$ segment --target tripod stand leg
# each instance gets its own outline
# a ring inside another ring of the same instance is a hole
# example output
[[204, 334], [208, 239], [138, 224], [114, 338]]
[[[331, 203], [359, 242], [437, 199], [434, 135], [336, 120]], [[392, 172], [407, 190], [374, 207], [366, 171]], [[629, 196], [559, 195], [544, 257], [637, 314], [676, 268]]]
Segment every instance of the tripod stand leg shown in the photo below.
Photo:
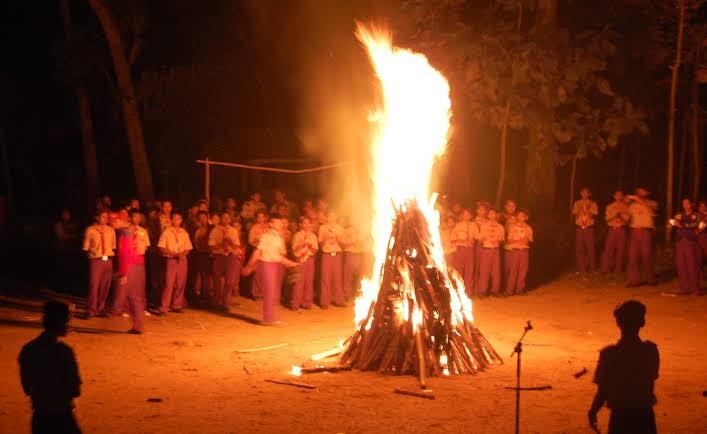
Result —
[[519, 434], [519, 428], [520, 406], [520, 392], [521, 394], [520, 385], [521, 361], [521, 353], [520, 348], [518, 348], [517, 355], [517, 376], [516, 399], [516, 403], [515, 426], [515, 434]]

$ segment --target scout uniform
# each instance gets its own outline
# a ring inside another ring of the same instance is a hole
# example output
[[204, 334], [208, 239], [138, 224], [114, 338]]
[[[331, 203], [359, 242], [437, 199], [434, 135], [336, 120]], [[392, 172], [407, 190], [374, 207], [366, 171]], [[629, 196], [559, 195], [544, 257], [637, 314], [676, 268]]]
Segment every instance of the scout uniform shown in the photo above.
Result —
[[456, 251], [454, 255], [454, 266], [463, 279], [467, 294], [472, 295], [475, 281], [475, 274], [474, 276], [476, 257], [475, 244], [479, 234], [479, 228], [477, 223], [470, 221], [461, 221], [456, 224], [451, 234], [451, 241], [456, 247]]
[[230, 307], [231, 292], [239, 293], [240, 286], [239, 284], [243, 253], [240, 240], [240, 234], [238, 230], [232, 226], [222, 224], [213, 228], [209, 236], [208, 243], [213, 255], [213, 280], [216, 296], [216, 304], [226, 310]]
[[[112, 308], [113, 314], [118, 315], [126, 312], [126, 303], [131, 294], [142, 294], [142, 298], [145, 299], [145, 254], [150, 245], [150, 242], [147, 230], [138, 225], [132, 224], [120, 232], [117, 238], [118, 250], [117, 258], [118, 260], [118, 269], [126, 272], [119, 274], [123, 277], [127, 277], [128, 282], [124, 284], [118, 284], [115, 289]], [[123, 248], [127, 249], [127, 253], [122, 252]]]
[[611, 202], [606, 208], [605, 213], [605, 217], [608, 227], [608, 231], [602, 256], [601, 265], [601, 273], [609, 273], [613, 261], [614, 265], [614, 273], [622, 272], [625, 258], [626, 234], [626, 226], [629, 220], [629, 209], [627, 204], [624, 200]]
[[252, 199], [245, 202], [242, 207], [241, 216], [245, 221], [250, 221], [254, 219], [258, 212], [266, 212], [266, 205], [259, 200]]
[[160, 312], [165, 313], [171, 309], [177, 311], [181, 311], [185, 306], [184, 290], [185, 290], [188, 268], [188, 262], [187, 255], [193, 248], [192, 244], [187, 231], [180, 227], [171, 226], [165, 229], [159, 239], [158, 245], [165, 260], [165, 286], [162, 294]]
[[698, 239], [699, 251], [700, 267], [703, 267], [704, 261], [707, 256], [707, 208], [704, 203], [705, 202], [700, 202], [698, 210], [698, 214], [700, 218], [700, 223], [698, 226]]
[[455, 261], [454, 261], [456, 250], [456, 245], [453, 243], [451, 238], [454, 227], [446, 224], [442, 224], [440, 230], [440, 234], [442, 246], [446, 263], [449, 268], [455, 266]]
[[108, 297], [112, 277], [114, 252], [116, 248], [116, 235], [114, 229], [108, 225], [102, 225], [97, 223], [88, 227], [85, 231], [83, 246], [83, 250], [87, 252], [89, 263], [89, 290], [87, 304], [87, 317], [106, 314], [106, 302]]
[[260, 261], [260, 266], [256, 268], [256, 272], [262, 285], [263, 295], [263, 320], [266, 324], [278, 321], [277, 305], [280, 301], [281, 281], [281, 269], [283, 256], [282, 252], [286, 250], [285, 242], [277, 231], [271, 229], [262, 234], [257, 248], [261, 252]]
[[[138, 333], [143, 332], [143, 313], [146, 309], [145, 288], [145, 252], [149, 244], [149, 239], [146, 230], [137, 225], [132, 225], [119, 240], [118, 261], [118, 274], [126, 280], [121, 285], [127, 309], [133, 323], [131, 331]], [[114, 310], [116, 307], [121, 308], [114, 305]]]
[[350, 225], [344, 231], [342, 240], [344, 248], [343, 265], [343, 288], [345, 299], [348, 301], [354, 297], [359, 288], [361, 279], [364, 272], [364, 257], [363, 234], [360, 233], [360, 228], [355, 225]]
[[572, 212], [575, 218], [575, 224], [576, 228], [575, 235], [575, 248], [577, 271], [580, 272], [592, 271], [596, 269], [595, 240], [594, 228], [595, 222], [594, 218], [598, 213], [598, 208], [597, 203], [589, 199], [580, 199], [574, 203]]
[[505, 231], [502, 225], [497, 222], [489, 221], [481, 226], [479, 237], [479, 246], [480, 250], [479, 261], [479, 280], [477, 288], [478, 295], [487, 295], [488, 291], [489, 279], [491, 282], [491, 294], [498, 294], [500, 290], [501, 280], [500, 257], [499, 248], [505, 237]]
[[[267, 223], [257, 224], [256, 222], [250, 229], [248, 233], [248, 242], [251, 249], [256, 249], [259, 244], [262, 234], [269, 230], [269, 227]], [[253, 298], [258, 299], [262, 297], [262, 291], [260, 283], [258, 279], [259, 273], [256, 273], [253, 278], [251, 284], [251, 294]], [[256, 267], [260, 266], [256, 263]]]
[[504, 245], [505, 254], [506, 284], [506, 293], [510, 295], [525, 292], [526, 280], [529, 264], [529, 245], [533, 240], [533, 229], [526, 222], [520, 223], [515, 221], [507, 226], [507, 239]]
[[651, 200], [632, 197], [632, 200], [629, 205], [629, 213], [630, 217], [629, 230], [629, 247], [627, 280], [627, 285], [634, 286], [641, 284], [641, 264], [643, 267], [648, 284], [654, 284], [656, 280], [653, 261], [653, 248], [652, 241], [654, 229], [654, 218], [657, 207], [657, 203]]
[[672, 223], [676, 226], [677, 243], [675, 251], [675, 259], [680, 288], [679, 293], [684, 294], [697, 293], [700, 289], [700, 281], [701, 279], [699, 246], [697, 241], [700, 219], [698, 214], [693, 212], [688, 213], [684, 212], [676, 215]]
[[194, 233], [193, 237], [194, 255], [195, 262], [193, 265], [195, 269], [194, 288], [196, 297], [200, 297], [203, 301], [209, 296], [212, 289], [211, 282], [212, 265], [211, 260], [211, 254], [208, 242], [209, 240], [210, 229], [208, 223], [197, 228]]
[[343, 228], [335, 222], [320, 225], [318, 239], [321, 250], [321, 279], [320, 306], [326, 309], [332, 300], [335, 306], [344, 306], [344, 297], [342, 285], [342, 249], [339, 241], [343, 238]]
[[290, 308], [294, 310], [300, 308], [309, 309], [313, 303], [315, 264], [315, 259], [319, 246], [317, 236], [314, 232], [307, 230], [300, 230], [293, 235], [292, 242], [292, 253], [296, 261], [302, 263], [302, 268], [294, 287], [291, 295]]

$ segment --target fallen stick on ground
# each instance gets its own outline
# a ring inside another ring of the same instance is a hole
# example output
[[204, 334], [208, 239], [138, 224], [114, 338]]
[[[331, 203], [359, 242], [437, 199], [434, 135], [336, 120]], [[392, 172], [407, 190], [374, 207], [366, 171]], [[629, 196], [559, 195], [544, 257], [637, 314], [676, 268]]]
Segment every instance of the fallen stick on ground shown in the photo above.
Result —
[[266, 351], [279, 348], [284, 347], [288, 345], [288, 343], [283, 343], [279, 344], [263, 347], [244, 349], [235, 350], [234, 352], [237, 353], [250, 353], [255, 352]]
[[299, 383], [286, 380], [266, 379], [265, 380], [266, 382], [270, 382], [272, 383], [292, 386], [301, 388], [310, 389], [316, 389], [316, 386], [304, 383]]
[[341, 367], [338, 366], [334, 367], [328, 367], [306, 368], [302, 368], [300, 371], [301, 374], [306, 374], [323, 373], [327, 372], [328, 373], [333, 373], [345, 371], [350, 371], [353, 369], [350, 367]]
[[541, 391], [552, 390], [552, 386], [550, 385], [544, 385], [546, 386], [526, 387], [522, 387], [518, 388], [514, 387], [506, 387], [503, 389], [512, 390], [533, 391]]
[[421, 398], [435, 400], [435, 396], [430, 392], [432, 391], [425, 392], [421, 392], [411, 391], [399, 389], [394, 389], [393, 393]]
[[575, 379], [578, 379], [588, 373], [588, 370], [585, 368], [583, 368], [583, 369], [574, 374], [573, 375]]
[[316, 361], [335, 356], [343, 352], [344, 348], [343, 346], [339, 346], [317, 354], [312, 355], [311, 358], [312, 361]]

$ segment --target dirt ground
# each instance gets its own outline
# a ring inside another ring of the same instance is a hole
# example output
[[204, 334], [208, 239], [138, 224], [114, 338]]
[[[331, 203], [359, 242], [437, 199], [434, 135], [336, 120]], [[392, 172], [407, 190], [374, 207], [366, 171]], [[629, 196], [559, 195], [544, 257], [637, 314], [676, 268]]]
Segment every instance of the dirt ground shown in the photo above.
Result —
[[[529, 333], [523, 356], [523, 386], [552, 385], [551, 391], [524, 392], [521, 405], [521, 431], [525, 433], [587, 433], [586, 413], [595, 389], [591, 381], [599, 349], [618, 338], [611, 311], [618, 302], [634, 297], [647, 304], [648, 314], [643, 336], [657, 342], [661, 355], [660, 377], [656, 387], [658, 402], [655, 410], [660, 433], [707, 433], [707, 399], [701, 395], [707, 388], [707, 352], [704, 335], [707, 297], [668, 298], [660, 293], [674, 289], [675, 281], [656, 286], [626, 289], [618, 279], [599, 277], [584, 279], [566, 276], [525, 296], [474, 301], [476, 323], [506, 361], [474, 376], [430, 379], [435, 401], [392, 394], [394, 388], [417, 390], [415, 377], [392, 377], [360, 372], [306, 375], [295, 380], [318, 386], [314, 391], [266, 382], [268, 378], [288, 378], [291, 365], [305, 362], [310, 355], [329, 349], [353, 331], [352, 308], [320, 310], [296, 313], [281, 309], [281, 317], [289, 324], [282, 328], [262, 327], [244, 320], [243, 316], [258, 317], [260, 305], [240, 298], [235, 318], [197, 310], [146, 319], [147, 333], [141, 336], [128, 335], [129, 320], [123, 318], [74, 320], [73, 325], [79, 328], [65, 339], [77, 353], [83, 382], [81, 398], [77, 402], [76, 414], [85, 433], [441, 433], [512, 433], [514, 424], [514, 393], [504, 388], [515, 384], [515, 359], [508, 357], [528, 318], [536, 328]], [[4, 299], [0, 304], [0, 433], [20, 433], [29, 431], [30, 406], [19, 385], [16, 357], [22, 345], [39, 333], [31, 323], [39, 321], [40, 313]], [[274, 345], [288, 344], [268, 351], [239, 354], [235, 350]], [[608, 413], [603, 409], [599, 422], [606, 428]], [[585, 368], [590, 372], [577, 379], [572, 375]], [[160, 398], [163, 402], [148, 402], [148, 398]]]

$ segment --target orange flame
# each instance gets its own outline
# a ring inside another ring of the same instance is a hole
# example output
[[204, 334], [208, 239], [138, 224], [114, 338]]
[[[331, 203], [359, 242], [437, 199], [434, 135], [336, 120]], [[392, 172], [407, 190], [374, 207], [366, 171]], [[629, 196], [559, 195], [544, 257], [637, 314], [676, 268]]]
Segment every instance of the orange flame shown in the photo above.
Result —
[[[448, 82], [442, 74], [431, 66], [424, 55], [393, 46], [390, 30], [357, 23], [356, 36], [366, 48], [381, 88], [382, 106], [372, 111], [369, 120], [375, 124], [371, 143], [372, 165], [370, 169], [374, 190], [372, 208], [371, 234], [374, 248], [374, 258], [372, 278], [362, 280], [362, 291], [355, 304], [355, 320], [357, 327], [370, 327], [372, 318], [369, 313], [377, 298], [380, 287], [380, 271], [388, 255], [388, 243], [395, 216], [394, 206], [404, 209], [407, 203], [414, 201], [424, 216], [429, 227], [431, 257], [436, 266], [443, 271], [447, 270], [439, 229], [440, 217], [434, 207], [437, 195], [429, 190], [432, 170], [436, 160], [444, 154], [450, 130], [451, 106]], [[465, 292], [462, 280], [450, 273], [454, 282], [448, 280], [447, 285], [451, 293], [452, 321], [473, 320], [470, 301]], [[412, 308], [414, 325], [421, 323], [422, 312], [413, 304]], [[400, 306], [404, 321], [408, 319], [408, 306]], [[369, 322], [362, 323], [368, 316]]]

